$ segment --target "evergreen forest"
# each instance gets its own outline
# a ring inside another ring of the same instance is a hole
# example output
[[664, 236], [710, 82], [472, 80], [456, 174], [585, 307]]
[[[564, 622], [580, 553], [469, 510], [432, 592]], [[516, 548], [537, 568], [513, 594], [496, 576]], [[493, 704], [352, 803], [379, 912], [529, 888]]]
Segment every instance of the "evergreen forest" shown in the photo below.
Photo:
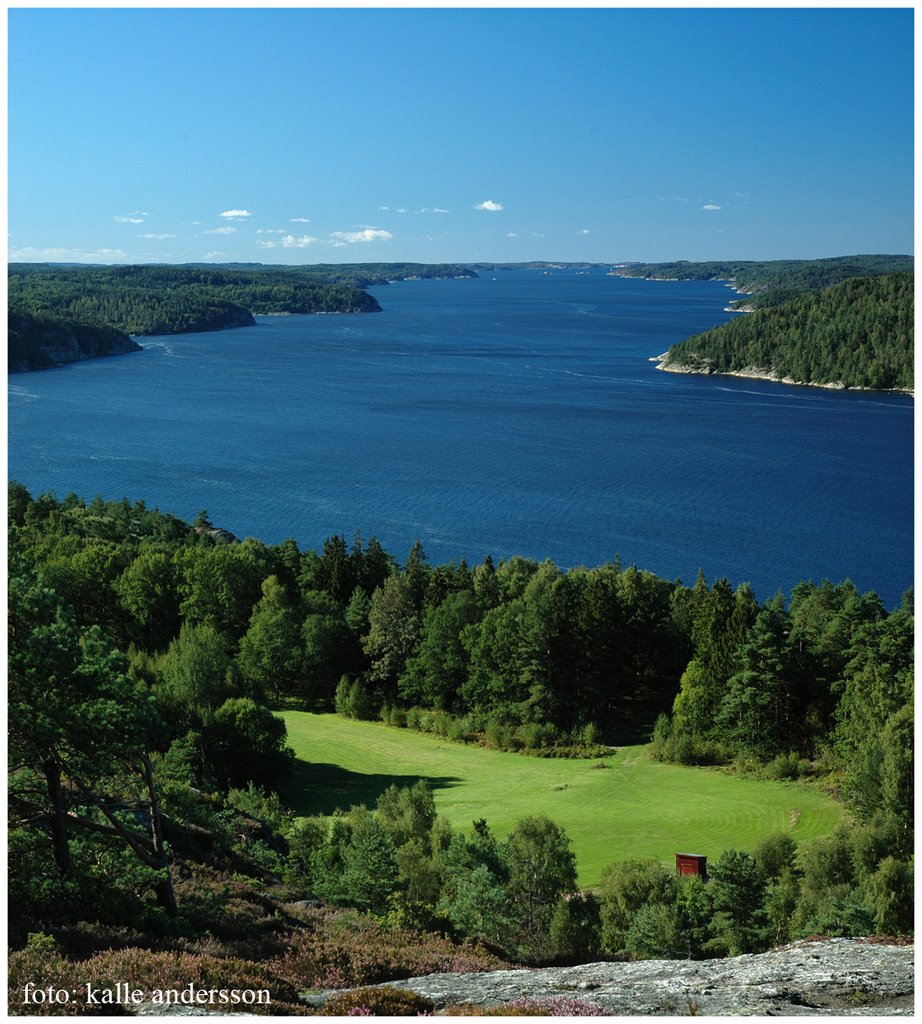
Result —
[[731, 308], [759, 309], [780, 305], [806, 292], [824, 289], [854, 277], [873, 277], [897, 273], [911, 273], [914, 268], [913, 257], [904, 255], [855, 255], [812, 260], [676, 262], [652, 264], [630, 264], [618, 267], [618, 274], [627, 277], [638, 277], [656, 280], [710, 280], [731, 282], [735, 291], [746, 294], [746, 298], [731, 302]]
[[914, 385], [914, 274], [905, 273], [852, 279], [819, 291], [810, 291], [776, 306], [761, 309], [670, 347], [663, 365], [687, 368], [701, 372], [760, 372], [797, 382], [862, 388], [912, 390]]
[[364, 289], [402, 279], [476, 276], [473, 272], [457, 265], [392, 264], [291, 266], [194, 264], [186, 265], [93, 266], [11, 263], [8, 276], [8, 364], [11, 371], [45, 368], [66, 361], [138, 350], [130, 335], [156, 335], [208, 331], [254, 324], [253, 314], [366, 313], [380, 311], [380, 304]]
[[[893, 610], [849, 583], [809, 582], [761, 603], [749, 587], [719, 580], [669, 581], [621, 562], [566, 570], [520, 557], [431, 565], [418, 541], [400, 563], [374, 539], [329, 537], [317, 551], [234, 538], [201, 515], [191, 524], [136, 502], [39, 495], [9, 484], [9, 825], [10, 985], [123, 980], [150, 987], [178, 980], [271, 988], [274, 1013], [306, 1013], [297, 992], [308, 987], [346, 987], [436, 971], [643, 957], [697, 958], [759, 951], [806, 935], [910, 935], [913, 927], [913, 608], [910, 594]], [[612, 745], [650, 738], [650, 757], [669, 762], [823, 787], [838, 794], [847, 811], [846, 826], [801, 847], [785, 832], [715, 858], [706, 883], [651, 861], [614, 861], [593, 890], [579, 891], [568, 835], [545, 815], [527, 815], [501, 840], [482, 817], [461, 831], [439, 816], [427, 784], [387, 788], [373, 806], [344, 807], [332, 817], [295, 818], [277, 795], [293, 764], [280, 708], [328, 711], [537, 757], [595, 757]]]

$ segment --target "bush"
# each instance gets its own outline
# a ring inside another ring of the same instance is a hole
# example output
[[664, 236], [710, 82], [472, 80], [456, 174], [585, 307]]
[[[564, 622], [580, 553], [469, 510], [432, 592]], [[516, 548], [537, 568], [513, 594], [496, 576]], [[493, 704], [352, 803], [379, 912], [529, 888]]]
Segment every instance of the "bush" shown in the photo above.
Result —
[[345, 674], [337, 686], [334, 698], [334, 706], [337, 713], [347, 717], [362, 720], [372, 720], [375, 716], [375, 702], [370, 694], [359, 680], [352, 680]]
[[551, 747], [556, 743], [559, 737], [559, 731], [553, 723], [526, 723], [519, 726], [515, 732], [516, 738], [522, 746], [528, 749], [539, 749]]
[[255, 786], [253, 782], [249, 782], [246, 789], [232, 789], [228, 792], [226, 803], [240, 812], [264, 823], [275, 832], [281, 833], [291, 821], [291, 813], [283, 804], [277, 793], [264, 791], [261, 787]]
[[289, 828], [285, 836], [289, 849], [287, 860], [287, 874], [294, 878], [311, 878], [311, 855], [325, 844], [328, 832], [328, 824], [325, 819], [316, 817], [295, 820]]
[[913, 871], [910, 864], [888, 856], [880, 864], [876, 872], [867, 879], [864, 886], [867, 906], [874, 915], [874, 923], [878, 934], [911, 934], [914, 926]]
[[602, 730], [594, 723], [590, 722], [583, 726], [579, 733], [578, 740], [579, 744], [586, 747], [594, 747], [600, 745], [603, 739]]
[[598, 955], [600, 948], [600, 914], [598, 900], [594, 894], [588, 892], [566, 895], [558, 901], [550, 922], [549, 933], [554, 956], [559, 960], [570, 963], [579, 963]]
[[385, 724], [393, 727], [404, 728], [408, 726], [408, 714], [405, 709], [385, 704], [382, 707], [379, 716], [381, 721]]
[[625, 949], [634, 959], [672, 959], [680, 956], [683, 950], [680, 935], [680, 918], [677, 906], [670, 904], [650, 903], [640, 908], [632, 917], [625, 941]]
[[477, 945], [467, 944], [459, 947], [440, 935], [390, 929], [366, 916], [350, 911], [305, 907], [297, 912], [305, 926], [292, 934], [284, 950], [268, 966], [280, 977], [291, 980], [300, 988], [348, 988], [443, 972], [463, 972], [504, 969], [511, 966]]
[[792, 780], [800, 778], [804, 774], [805, 763], [794, 751], [779, 754], [765, 766], [764, 773], [767, 778], [775, 780]]
[[506, 726], [494, 719], [489, 719], [485, 727], [484, 737], [486, 745], [491, 748], [501, 750], [508, 749], [511, 741], [511, 731]]
[[599, 888], [602, 948], [606, 953], [617, 954], [626, 951], [626, 942], [632, 919], [643, 907], [652, 904], [670, 905], [675, 902], [679, 884], [674, 872], [668, 870], [660, 863], [652, 860], [644, 861], [634, 860], [614, 863], [608, 866], [603, 874]]
[[432, 1013], [436, 1007], [433, 1002], [408, 990], [388, 987], [365, 987], [337, 994], [327, 1001], [321, 1015], [334, 1016], [379, 1015], [386, 1016], [413, 1016]]
[[795, 842], [789, 833], [779, 832], [765, 837], [757, 843], [752, 853], [763, 880], [773, 879], [779, 877], [785, 869], [793, 869], [796, 859], [797, 847]]

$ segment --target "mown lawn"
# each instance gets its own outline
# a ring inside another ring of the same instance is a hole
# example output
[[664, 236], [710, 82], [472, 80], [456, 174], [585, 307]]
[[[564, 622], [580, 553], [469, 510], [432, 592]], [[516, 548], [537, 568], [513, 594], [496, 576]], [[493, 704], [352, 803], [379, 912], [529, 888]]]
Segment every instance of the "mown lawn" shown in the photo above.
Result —
[[801, 842], [829, 833], [841, 818], [841, 807], [824, 794], [795, 784], [744, 779], [714, 770], [663, 765], [650, 761], [643, 746], [626, 747], [604, 760], [540, 759], [464, 745], [404, 729], [305, 712], [284, 712], [289, 742], [299, 758], [292, 778], [281, 794], [300, 815], [324, 814], [362, 802], [370, 806], [391, 783], [410, 785], [422, 777], [432, 786], [437, 809], [460, 828], [469, 829], [473, 820], [484, 817], [495, 833], [505, 837], [525, 815], [544, 813], [567, 831], [577, 858], [580, 884], [595, 885], [608, 862], [633, 858], [655, 858], [671, 865], [677, 851], [705, 854], [713, 861], [726, 848], [749, 849], [763, 836], [783, 830]]

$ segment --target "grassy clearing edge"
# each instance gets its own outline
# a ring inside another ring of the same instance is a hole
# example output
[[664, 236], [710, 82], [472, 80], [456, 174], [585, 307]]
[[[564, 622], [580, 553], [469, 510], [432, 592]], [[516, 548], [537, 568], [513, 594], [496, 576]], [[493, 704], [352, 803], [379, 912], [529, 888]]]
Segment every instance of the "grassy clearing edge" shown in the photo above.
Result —
[[473, 820], [484, 817], [498, 836], [507, 835], [522, 816], [545, 813], [568, 832], [577, 858], [581, 885], [595, 885], [608, 862], [637, 858], [653, 858], [669, 864], [677, 851], [701, 852], [715, 859], [725, 848], [749, 849], [765, 835], [787, 831], [800, 843], [830, 833], [842, 818], [843, 808], [826, 794], [803, 784], [750, 779], [719, 771], [654, 763], [643, 746], [625, 747], [600, 760], [537, 759], [455, 743], [426, 734], [329, 715], [285, 711], [288, 739], [299, 760], [282, 795], [297, 814], [324, 814], [362, 802], [371, 806], [390, 784], [409, 785], [422, 777], [432, 786], [438, 811], [459, 828], [469, 828]]

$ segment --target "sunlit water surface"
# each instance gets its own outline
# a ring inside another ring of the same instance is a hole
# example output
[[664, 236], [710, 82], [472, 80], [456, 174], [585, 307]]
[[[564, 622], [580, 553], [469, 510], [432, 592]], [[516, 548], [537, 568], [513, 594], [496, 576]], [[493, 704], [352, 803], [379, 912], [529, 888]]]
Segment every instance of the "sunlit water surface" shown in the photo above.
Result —
[[132, 499], [192, 518], [204, 507], [215, 525], [274, 544], [292, 536], [305, 548], [319, 547], [328, 534], [375, 536], [401, 561], [418, 537], [432, 562], [523, 555], [565, 566], [602, 564], [620, 553], [623, 562], [691, 583], [697, 573], [751, 582], [761, 600], [805, 578], [853, 579], [861, 589], [875, 589], [891, 607], [912, 582], [912, 399], [901, 395], [840, 392], [741, 379], [664, 374], [649, 360], [686, 336], [730, 319], [723, 308], [733, 295], [720, 283], [648, 282], [570, 272], [507, 271], [468, 280], [406, 282], [372, 290], [385, 310], [375, 315], [261, 317], [256, 327], [206, 334], [140, 339], [144, 352], [9, 378], [9, 473], [33, 490]]

